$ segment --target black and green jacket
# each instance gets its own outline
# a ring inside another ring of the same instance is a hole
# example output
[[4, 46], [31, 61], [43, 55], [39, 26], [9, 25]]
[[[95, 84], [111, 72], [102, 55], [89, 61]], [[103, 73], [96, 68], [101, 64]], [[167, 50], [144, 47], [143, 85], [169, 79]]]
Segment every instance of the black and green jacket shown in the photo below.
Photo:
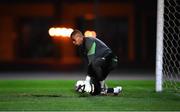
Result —
[[91, 64], [94, 60], [98, 58], [102, 58], [105, 57], [111, 53], [112, 53], [112, 50], [103, 42], [97, 38], [89, 37], [85, 37], [82, 45], [78, 47], [80, 47], [80, 54], [81, 54], [87, 59], [89, 64]]

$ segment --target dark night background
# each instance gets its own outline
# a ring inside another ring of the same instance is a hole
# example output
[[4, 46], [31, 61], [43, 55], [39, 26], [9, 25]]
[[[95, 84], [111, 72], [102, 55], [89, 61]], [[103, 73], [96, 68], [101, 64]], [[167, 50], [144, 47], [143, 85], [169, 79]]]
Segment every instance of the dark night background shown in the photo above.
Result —
[[97, 37], [105, 42], [119, 57], [118, 71], [125, 70], [129, 71], [133, 70], [142, 71], [146, 70], [153, 72], [155, 71], [155, 62], [156, 40], [156, 22], [157, 0], [96, 0], [92, 1], [78, 0], [19, 0], [1, 0], [0, 3], [0, 72], [7, 72], [24, 71], [28, 72], [35, 71], [55, 71], [59, 72], [66, 71], [81, 70], [85, 70], [84, 64], [76, 52], [76, 48], [74, 47], [69, 39], [61, 39], [57, 42], [53, 38], [49, 36], [48, 31], [50, 27], [62, 27], [78, 29], [84, 32], [87, 30], [93, 30], [97, 32]]

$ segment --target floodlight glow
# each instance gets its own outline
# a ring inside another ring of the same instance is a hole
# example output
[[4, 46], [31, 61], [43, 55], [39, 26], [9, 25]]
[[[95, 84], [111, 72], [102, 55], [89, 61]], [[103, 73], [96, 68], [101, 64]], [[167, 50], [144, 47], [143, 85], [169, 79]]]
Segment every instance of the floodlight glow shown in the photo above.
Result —
[[50, 31], [48, 31], [50, 36], [55, 36], [56, 32], [55, 34], [55, 28], [53, 27], [48, 30]]
[[96, 35], [96, 32], [94, 31], [87, 30], [87, 32], [86, 30], [84, 34], [85, 36], [86, 37], [94, 37], [95, 39]]
[[71, 28], [60, 27], [56, 27], [56, 28], [53, 27], [49, 29], [49, 35], [52, 37], [60, 37], [58, 36], [66, 37], [70, 37], [70, 35], [73, 31], [73, 29]]

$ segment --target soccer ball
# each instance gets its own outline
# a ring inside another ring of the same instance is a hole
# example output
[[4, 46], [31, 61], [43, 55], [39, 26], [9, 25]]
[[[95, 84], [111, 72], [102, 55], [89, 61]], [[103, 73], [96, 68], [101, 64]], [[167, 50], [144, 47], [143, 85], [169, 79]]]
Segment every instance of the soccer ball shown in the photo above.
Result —
[[80, 80], [76, 82], [75, 86], [75, 90], [80, 93], [86, 93], [84, 92], [89, 93], [95, 92], [94, 91], [94, 85], [87, 81], [81, 80]]
[[84, 93], [85, 91], [85, 81], [81, 80], [80, 80], [78, 81], [77, 81], [75, 85], [75, 89], [77, 92]]

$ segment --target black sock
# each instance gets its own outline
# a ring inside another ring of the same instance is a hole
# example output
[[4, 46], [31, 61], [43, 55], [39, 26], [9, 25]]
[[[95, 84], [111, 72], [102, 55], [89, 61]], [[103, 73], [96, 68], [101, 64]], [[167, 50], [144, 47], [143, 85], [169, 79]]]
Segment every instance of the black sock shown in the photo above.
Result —
[[108, 88], [107, 91], [107, 93], [114, 93], [114, 88]]

